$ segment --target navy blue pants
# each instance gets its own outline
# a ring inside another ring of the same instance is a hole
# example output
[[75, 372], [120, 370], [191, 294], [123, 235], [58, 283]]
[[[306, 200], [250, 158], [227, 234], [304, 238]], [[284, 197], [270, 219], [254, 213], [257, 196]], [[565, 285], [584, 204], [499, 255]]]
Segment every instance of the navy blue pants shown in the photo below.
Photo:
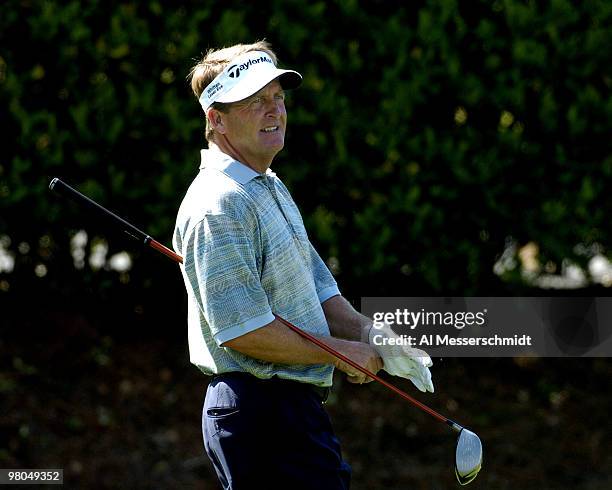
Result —
[[208, 386], [204, 403], [202, 422], [205, 449], [212, 462], [224, 490], [240, 490], [260, 488], [271, 490], [348, 490], [350, 481], [350, 467], [342, 459], [339, 443], [334, 434], [329, 418], [322, 405], [322, 395], [310, 385], [276, 378], [261, 380], [245, 373], [227, 373], [214, 376]]

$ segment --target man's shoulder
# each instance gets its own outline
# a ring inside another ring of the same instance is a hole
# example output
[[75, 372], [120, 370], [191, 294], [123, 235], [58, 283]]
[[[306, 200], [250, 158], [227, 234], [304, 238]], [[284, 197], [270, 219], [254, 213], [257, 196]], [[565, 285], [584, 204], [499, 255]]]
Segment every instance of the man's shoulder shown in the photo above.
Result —
[[178, 211], [177, 226], [182, 222], [193, 224], [197, 223], [212, 215], [226, 215], [244, 223], [256, 221], [256, 214], [252, 198], [241, 185], [223, 173], [216, 170], [203, 168], [198, 174], [188, 189]]
[[223, 212], [241, 209], [250, 206], [251, 200], [249, 193], [245, 191], [244, 187], [222, 172], [215, 169], [208, 169], [204, 168], [199, 173], [190, 186], [185, 197], [185, 200], [193, 201], [209, 212]]

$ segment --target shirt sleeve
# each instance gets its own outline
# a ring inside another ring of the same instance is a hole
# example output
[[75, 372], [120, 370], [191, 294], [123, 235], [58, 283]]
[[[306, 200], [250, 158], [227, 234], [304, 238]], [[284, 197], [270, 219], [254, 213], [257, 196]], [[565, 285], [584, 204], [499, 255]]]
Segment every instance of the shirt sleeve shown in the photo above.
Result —
[[261, 285], [257, 264], [256, 253], [248, 236], [240, 222], [226, 214], [212, 214], [206, 216], [194, 228], [186, 243], [185, 271], [215, 341], [218, 345], [264, 326], [275, 320], [267, 296]]
[[334, 296], [341, 294], [336, 282], [327, 266], [323, 261], [313, 245], [309, 241], [310, 248], [312, 271], [319, 302], [322, 303]]

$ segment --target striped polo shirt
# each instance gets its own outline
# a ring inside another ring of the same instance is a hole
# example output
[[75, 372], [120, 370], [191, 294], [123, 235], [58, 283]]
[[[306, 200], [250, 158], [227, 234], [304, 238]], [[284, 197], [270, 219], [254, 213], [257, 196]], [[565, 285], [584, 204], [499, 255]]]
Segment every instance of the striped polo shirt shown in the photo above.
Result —
[[241, 370], [263, 379], [274, 376], [324, 386], [331, 386], [333, 370], [332, 365], [298, 365], [276, 364], [249, 357], [221, 344], [273, 322], [275, 313], [313, 335], [329, 336], [330, 332], [321, 303], [340, 293], [336, 281], [310, 242], [298, 209], [283, 183], [270, 169], [261, 175], [219, 150], [201, 150], [202, 160], [199, 172], [189, 188], [179, 208], [173, 242], [174, 250], [185, 258], [181, 268], [188, 295], [188, 337], [191, 362], [207, 375]]

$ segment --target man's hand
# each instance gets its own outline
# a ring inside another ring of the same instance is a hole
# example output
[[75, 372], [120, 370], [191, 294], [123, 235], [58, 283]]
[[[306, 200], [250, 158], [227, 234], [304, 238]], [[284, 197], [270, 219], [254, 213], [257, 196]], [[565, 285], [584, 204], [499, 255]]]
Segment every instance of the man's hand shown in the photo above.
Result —
[[[382, 327], [379, 328], [372, 326], [369, 332], [369, 344], [379, 353], [383, 360], [384, 364], [383, 369], [387, 371], [391, 375], [403, 377], [411, 380], [418, 389], [423, 392], [434, 392], [434, 388], [429, 368], [433, 363], [427, 352], [405, 345], [393, 345], [400, 337], [393, 331], [389, 325], [385, 323]], [[384, 344], [390, 340], [391, 339], [390, 343]]]
[[[359, 365], [365, 368], [375, 375], [383, 366], [383, 362], [376, 350], [366, 343], [354, 341], [341, 341], [335, 346], [336, 350]], [[355, 384], [370, 383], [372, 379], [348, 364], [336, 358], [334, 363], [335, 367], [342, 371], [348, 375], [348, 381]]]

